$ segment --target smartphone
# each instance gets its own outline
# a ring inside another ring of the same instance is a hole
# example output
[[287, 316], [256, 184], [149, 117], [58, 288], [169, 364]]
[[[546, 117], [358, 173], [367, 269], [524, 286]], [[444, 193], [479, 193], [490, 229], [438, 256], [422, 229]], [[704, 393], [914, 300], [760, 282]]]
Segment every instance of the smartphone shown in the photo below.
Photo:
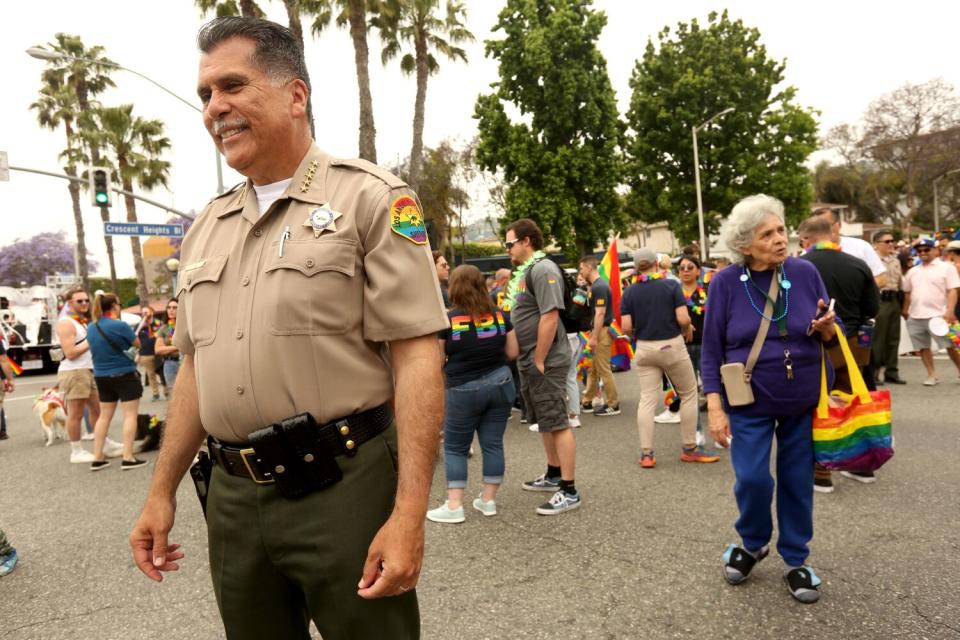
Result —
[[811, 321], [811, 325], [809, 326], [807, 331], [807, 335], [811, 335], [815, 332], [812, 323], [812, 322], [820, 319], [830, 312], [834, 311], [835, 303], [835, 299], [830, 297], [829, 305], [819, 310], [813, 321]]

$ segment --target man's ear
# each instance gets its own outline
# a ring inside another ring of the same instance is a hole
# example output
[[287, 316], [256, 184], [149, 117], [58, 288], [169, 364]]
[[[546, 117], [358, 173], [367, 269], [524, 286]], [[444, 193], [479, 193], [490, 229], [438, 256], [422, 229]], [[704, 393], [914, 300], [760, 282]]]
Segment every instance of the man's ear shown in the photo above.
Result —
[[309, 90], [305, 82], [300, 79], [295, 79], [288, 84], [292, 99], [292, 115], [297, 116], [305, 115], [307, 110], [307, 105], [309, 94]]

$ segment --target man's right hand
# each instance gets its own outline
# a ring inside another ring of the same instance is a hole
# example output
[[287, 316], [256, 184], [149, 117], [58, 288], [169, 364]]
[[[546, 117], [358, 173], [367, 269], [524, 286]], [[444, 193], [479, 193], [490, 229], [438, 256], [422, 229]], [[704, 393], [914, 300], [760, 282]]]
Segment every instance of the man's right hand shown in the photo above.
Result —
[[149, 496], [144, 508], [134, 527], [129, 539], [135, 564], [148, 578], [159, 582], [163, 581], [163, 572], [176, 571], [180, 568], [177, 561], [184, 557], [179, 544], [168, 544], [168, 535], [173, 526], [177, 500], [173, 497], [167, 498]]

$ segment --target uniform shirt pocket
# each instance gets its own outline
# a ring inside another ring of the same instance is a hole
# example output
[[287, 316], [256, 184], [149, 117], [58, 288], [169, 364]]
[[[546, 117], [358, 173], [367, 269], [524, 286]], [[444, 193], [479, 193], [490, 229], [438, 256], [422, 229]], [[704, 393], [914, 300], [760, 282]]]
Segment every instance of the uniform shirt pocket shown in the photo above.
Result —
[[362, 286], [358, 285], [355, 276], [358, 241], [351, 238], [328, 238], [315, 240], [288, 240], [283, 243], [283, 256], [279, 252], [279, 241], [272, 244], [260, 283], [265, 308], [271, 332], [275, 335], [337, 335], [345, 333], [359, 323], [362, 307]]
[[195, 347], [201, 347], [213, 343], [216, 337], [222, 286], [220, 281], [228, 256], [225, 254], [208, 257], [185, 266], [180, 272], [180, 287], [186, 299], [185, 310], [190, 339]]

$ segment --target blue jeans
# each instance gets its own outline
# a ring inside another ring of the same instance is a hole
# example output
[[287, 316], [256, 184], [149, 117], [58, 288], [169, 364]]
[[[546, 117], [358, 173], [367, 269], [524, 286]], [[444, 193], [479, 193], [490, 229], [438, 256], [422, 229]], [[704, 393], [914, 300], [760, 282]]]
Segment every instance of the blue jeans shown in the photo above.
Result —
[[446, 390], [446, 414], [444, 424], [444, 440], [445, 468], [448, 489], [465, 489], [467, 482], [467, 457], [474, 433], [478, 436], [482, 452], [483, 483], [501, 484], [505, 467], [503, 437], [516, 395], [513, 379], [509, 367], [503, 366], [477, 379]]
[[[757, 551], [771, 540], [773, 526], [771, 508], [775, 486], [779, 535], [776, 548], [787, 564], [794, 567], [803, 565], [809, 553], [808, 544], [813, 535], [813, 473], [814, 459], [812, 435], [812, 413], [799, 416], [785, 417], [729, 415], [732, 436], [731, 457], [735, 475], [734, 491], [740, 514], [735, 526], [747, 551]], [[770, 462], [772, 439], [777, 438], [776, 485], [770, 474]]]
[[163, 363], [163, 373], [167, 388], [168, 399], [173, 391], [180, 366], [180, 359], [165, 359]]

